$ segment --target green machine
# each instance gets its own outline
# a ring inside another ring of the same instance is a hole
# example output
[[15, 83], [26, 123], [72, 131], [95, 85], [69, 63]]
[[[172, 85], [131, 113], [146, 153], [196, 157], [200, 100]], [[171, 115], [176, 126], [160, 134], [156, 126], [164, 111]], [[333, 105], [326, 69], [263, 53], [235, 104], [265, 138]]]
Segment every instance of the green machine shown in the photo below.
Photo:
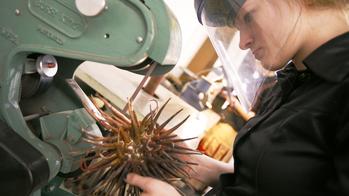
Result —
[[3, 0], [0, 9], [0, 157], [0, 195], [70, 195], [69, 191], [62, 189], [61, 183], [64, 178], [74, 176], [78, 171], [78, 161], [80, 157], [73, 154], [89, 147], [81, 138], [81, 128], [99, 135], [100, 131], [93, 118], [86, 111], [65, 80], [73, 77], [75, 69], [84, 61], [91, 61], [115, 65], [116, 67], [140, 74], [144, 74], [156, 64], [153, 75], [161, 75], [171, 70], [178, 60], [180, 51], [181, 35], [178, 23], [162, 0]]

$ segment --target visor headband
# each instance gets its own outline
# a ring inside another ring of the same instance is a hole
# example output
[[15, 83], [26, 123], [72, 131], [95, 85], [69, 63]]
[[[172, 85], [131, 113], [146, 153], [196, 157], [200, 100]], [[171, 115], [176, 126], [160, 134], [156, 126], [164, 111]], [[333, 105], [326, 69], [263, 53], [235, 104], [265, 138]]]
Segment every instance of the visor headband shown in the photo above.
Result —
[[[236, 16], [237, 13], [245, 2], [247, 1], [245, 0], [196, 0], [194, 1], [194, 5], [197, 15], [198, 20], [202, 25], [202, 13], [204, 10], [205, 9], [210, 9], [209, 5], [212, 4], [212, 1], [217, 2], [223, 3], [222, 2], [226, 3], [230, 5], [232, 9]], [[212, 9], [217, 9], [216, 7]], [[226, 10], [226, 7], [225, 8]]]

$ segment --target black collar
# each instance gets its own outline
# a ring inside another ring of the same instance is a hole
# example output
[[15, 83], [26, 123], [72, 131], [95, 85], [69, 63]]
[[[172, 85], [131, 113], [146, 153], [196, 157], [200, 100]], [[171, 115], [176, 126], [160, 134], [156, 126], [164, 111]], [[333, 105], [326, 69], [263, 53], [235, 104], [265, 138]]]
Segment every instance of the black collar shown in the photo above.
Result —
[[349, 31], [329, 41], [321, 46], [309, 55], [303, 62], [307, 68], [311, 71], [316, 75], [328, 81], [333, 82], [342, 82], [345, 78], [349, 76]]

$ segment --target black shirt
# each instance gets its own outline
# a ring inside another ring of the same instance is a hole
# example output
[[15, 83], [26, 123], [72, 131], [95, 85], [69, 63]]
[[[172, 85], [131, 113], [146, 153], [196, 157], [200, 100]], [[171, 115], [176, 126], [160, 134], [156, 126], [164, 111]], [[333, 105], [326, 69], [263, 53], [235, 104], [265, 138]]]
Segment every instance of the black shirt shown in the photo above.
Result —
[[220, 181], [220, 187], [216, 189], [218, 195], [243, 196], [247, 195], [270, 196], [320, 196], [349, 195], [349, 33], [345, 33], [329, 41], [317, 49], [303, 61], [308, 70], [301, 72], [297, 71], [295, 66], [291, 63], [278, 73], [278, 81], [267, 98], [262, 104], [262, 108], [256, 117], [249, 120], [244, 128], [239, 132], [234, 145], [235, 174], [222, 174]]

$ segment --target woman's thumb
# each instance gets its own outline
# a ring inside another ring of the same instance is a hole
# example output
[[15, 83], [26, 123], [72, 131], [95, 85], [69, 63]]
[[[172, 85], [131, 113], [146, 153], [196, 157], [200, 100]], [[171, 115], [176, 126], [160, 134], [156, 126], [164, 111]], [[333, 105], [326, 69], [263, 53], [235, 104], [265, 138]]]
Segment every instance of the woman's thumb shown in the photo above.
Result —
[[134, 173], [129, 173], [126, 178], [125, 180], [126, 182], [127, 183], [134, 186], [141, 188], [143, 190], [147, 190], [147, 187], [149, 183], [151, 180], [152, 179], [148, 177], [144, 177]]

